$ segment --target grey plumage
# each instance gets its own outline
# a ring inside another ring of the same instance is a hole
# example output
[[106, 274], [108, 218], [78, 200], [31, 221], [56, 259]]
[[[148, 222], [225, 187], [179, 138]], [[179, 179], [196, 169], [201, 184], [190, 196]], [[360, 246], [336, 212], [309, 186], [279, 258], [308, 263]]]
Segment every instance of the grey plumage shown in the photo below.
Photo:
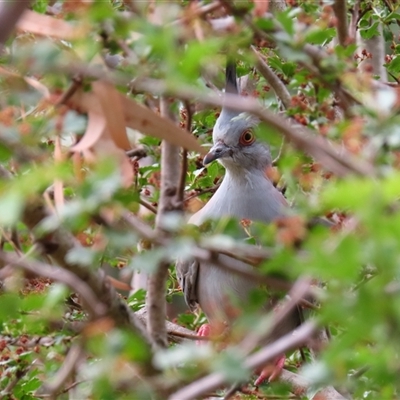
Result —
[[[204, 164], [217, 160], [226, 167], [226, 173], [221, 185], [207, 204], [190, 218], [189, 223], [199, 225], [208, 219], [214, 219], [224, 217], [235, 217], [239, 220], [246, 219], [268, 223], [279, 217], [284, 216], [288, 211], [287, 204], [282, 194], [277, 190], [266, 176], [266, 168], [272, 163], [269, 150], [265, 143], [255, 140], [252, 130], [259, 122], [254, 116], [223, 108], [214, 128], [213, 133], [213, 146], [204, 160]], [[199, 304], [206, 315], [211, 324], [216, 321], [229, 323], [232, 317], [230, 304], [227, 300], [232, 294], [245, 303], [250, 292], [258, 286], [255, 282], [219, 268], [211, 263], [199, 263], [194, 260], [177, 262], [177, 273], [187, 303], [192, 308]], [[226, 70], [226, 91], [233, 93], [237, 92], [235, 64], [229, 63]], [[219, 255], [220, 259], [227, 263], [250, 269], [249, 265], [225, 255]], [[284, 327], [279, 327], [280, 334], [292, 329], [298, 324], [297, 317], [292, 317]]]

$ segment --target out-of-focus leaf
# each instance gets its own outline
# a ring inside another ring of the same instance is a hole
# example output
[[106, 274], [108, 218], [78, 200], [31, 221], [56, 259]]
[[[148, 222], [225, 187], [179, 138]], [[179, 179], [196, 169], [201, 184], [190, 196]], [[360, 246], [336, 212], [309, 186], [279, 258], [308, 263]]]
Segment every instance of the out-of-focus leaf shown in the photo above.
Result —
[[[200, 146], [196, 139], [185, 131], [174, 124], [171, 120], [163, 118], [150, 109], [140, 105], [134, 101], [119, 93], [120, 101], [123, 109], [126, 125], [131, 128], [152, 136], [169, 141], [171, 143], [202, 154], [206, 154], [206, 150]], [[101, 115], [102, 110], [100, 104], [93, 94], [79, 90], [72, 97], [68, 102], [70, 106], [82, 112], [86, 112], [92, 110]]]
[[120, 148], [126, 150], [131, 148], [126, 132], [125, 121], [124, 115], [121, 106], [120, 97], [114, 86], [109, 83], [102, 81], [96, 81], [92, 83], [93, 91], [99, 101], [107, 124], [107, 128], [115, 144]]
[[244, 367], [243, 363], [243, 359], [232, 349], [228, 350], [230, 351], [226, 351], [218, 355], [218, 356], [213, 362], [213, 367], [215, 371], [222, 373], [229, 382], [234, 383], [246, 381], [251, 377], [251, 373], [248, 369]]
[[0, 195], [0, 224], [5, 225], [12, 225], [16, 223], [19, 219], [23, 210], [24, 205], [25, 201], [21, 192], [14, 190], [12, 190], [7, 192]]
[[13, 319], [17, 318], [18, 314], [19, 306], [21, 301], [20, 297], [16, 294], [12, 293], [2, 293], [0, 296], [1, 307], [0, 308], [0, 322], [4, 322]]
[[186, 343], [182, 345], [165, 350], [158, 351], [155, 355], [153, 361], [155, 365], [160, 368], [167, 368], [176, 367], [185, 363], [192, 363], [198, 361], [209, 359], [213, 353], [211, 346], [206, 344], [199, 346], [194, 343]]
[[86, 30], [82, 26], [78, 27], [74, 26], [66, 21], [32, 11], [26, 10], [17, 23], [17, 29], [40, 35], [49, 36], [67, 40], [82, 37], [86, 34]]

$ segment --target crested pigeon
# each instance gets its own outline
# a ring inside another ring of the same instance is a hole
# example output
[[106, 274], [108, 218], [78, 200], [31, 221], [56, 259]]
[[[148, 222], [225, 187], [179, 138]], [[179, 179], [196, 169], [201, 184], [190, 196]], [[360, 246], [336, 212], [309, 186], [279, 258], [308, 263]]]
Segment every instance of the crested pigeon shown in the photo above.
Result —
[[[269, 149], [265, 143], [256, 140], [253, 130], [260, 122], [256, 117], [223, 107], [213, 130], [213, 146], [203, 160], [204, 166], [217, 159], [227, 170], [219, 188], [205, 206], [188, 219], [191, 224], [200, 225], [207, 220], [229, 217], [269, 223], [278, 218], [287, 215], [288, 206], [283, 195], [266, 176], [266, 168], [271, 165], [271, 158]], [[177, 275], [187, 303], [192, 310], [199, 304], [211, 325], [231, 324], [237, 315], [229, 301], [234, 295], [240, 303], [246, 302], [251, 291], [258, 287], [257, 283], [212, 264], [193, 260], [181, 260], [176, 263]], [[300, 317], [297, 312], [275, 328], [271, 334], [270, 341], [277, 338], [296, 328], [300, 322]], [[238, 94], [238, 90], [235, 64], [228, 61], [226, 71], [226, 92]], [[240, 268], [254, 268], [247, 264], [221, 253], [218, 257], [224, 262]], [[209, 325], [198, 332], [203, 335], [209, 334]], [[282, 358], [275, 363], [282, 369]], [[266, 305], [266, 309], [271, 309], [271, 305]]]

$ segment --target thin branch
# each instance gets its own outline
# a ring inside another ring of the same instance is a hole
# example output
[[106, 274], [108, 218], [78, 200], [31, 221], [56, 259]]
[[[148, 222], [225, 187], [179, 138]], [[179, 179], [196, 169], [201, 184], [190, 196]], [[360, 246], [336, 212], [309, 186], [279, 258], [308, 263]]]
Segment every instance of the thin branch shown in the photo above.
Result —
[[[199, 337], [192, 331], [186, 328], [176, 324], [167, 320], [166, 322], [166, 328], [169, 339], [175, 342], [181, 342], [185, 339], [194, 340], [209, 340], [203, 337]], [[146, 308], [141, 309], [134, 314], [146, 325], [148, 316], [148, 312]]]
[[140, 204], [146, 208], [150, 211], [155, 214], [157, 214], [157, 208], [156, 208], [151, 204], [140, 198], [139, 200], [139, 204]]
[[263, 329], [256, 329], [244, 338], [242, 342], [239, 345], [240, 349], [245, 355], [249, 354], [268, 337], [274, 330], [276, 328], [289, 318], [293, 318], [293, 311], [295, 311], [303, 298], [310, 294], [311, 282], [309, 279], [299, 279], [293, 286], [288, 295], [289, 300], [285, 301], [278, 307], [278, 311], [272, 313], [272, 322], [267, 320], [267, 326]]
[[52, 396], [60, 392], [65, 384], [70, 378], [77, 367], [77, 364], [84, 354], [83, 349], [81, 343], [74, 343], [71, 347], [60, 368], [50, 382], [44, 383], [38, 390], [38, 395], [47, 395]]
[[256, 67], [261, 74], [263, 76], [273, 89], [276, 95], [282, 102], [285, 108], [288, 109], [292, 106], [291, 101], [292, 101], [291, 96], [285, 85], [283, 83], [276, 75], [264, 60], [262, 56], [256, 49], [254, 46], [250, 46], [256, 58]]
[[[282, 354], [292, 349], [297, 348], [307, 343], [318, 328], [314, 322], [310, 321], [305, 323], [296, 330], [285, 335], [273, 343], [263, 348], [259, 351], [246, 359], [243, 364], [247, 369], [252, 370], [265, 366], [270, 361]], [[216, 390], [226, 384], [226, 376], [219, 372], [208, 375], [193, 382], [172, 394], [168, 400], [191, 400], [202, 396], [204, 394]]]
[[68, 102], [68, 101], [81, 86], [82, 86], [83, 80], [81, 75], [76, 75], [76, 76], [72, 78], [72, 82], [70, 85], [57, 101], [55, 105], [57, 107], [63, 105]]
[[277, 165], [278, 162], [282, 154], [285, 143], [285, 138], [283, 138], [277, 155], [272, 161], [272, 165], [274, 166]]
[[347, 0], [335, 0], [333, 7], [335, 13], [337, 24], [337, 32], [339, 44], [344, 47], [349, 44], [348, 35], [347, 9]]
[[29, 371], [33, 366], [33, 363], [31, 363], [30, 366], [23, 368], [25, 367], [16, 367], [19, 368], [15, 371], [15, 375], [13, 379], [10, 379], [7, 385], [0, 393], [1, 398], [13, 398], [12, 394], [13, 390], [15, 387], [20, 381]]
[[22, 257], [17, 256], [7, 252], [0, 251], [0, 259], [9, 264], [20, 268], [33, 274], [48, 278], [55, 281], [63, 283], [79, 295], [86, 309], [93, 318], [97, 318], [105, 315], [106, 311], [106, 307], [95, 294], [89, 286], [72, 273], [65, 269]]

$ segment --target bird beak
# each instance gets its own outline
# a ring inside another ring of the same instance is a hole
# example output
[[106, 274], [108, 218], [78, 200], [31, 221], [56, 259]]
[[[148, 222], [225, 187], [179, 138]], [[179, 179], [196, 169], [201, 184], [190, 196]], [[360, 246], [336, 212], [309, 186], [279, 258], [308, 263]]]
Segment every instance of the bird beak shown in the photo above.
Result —
[[214, 161], [225, 156], [226, 154], [230, 152], [230, 149], [225, 143], [221, 142], [217, 142], [210, 150], [204, 158], [203, 161], [203, 165], [205, 166], [213, 161]]

